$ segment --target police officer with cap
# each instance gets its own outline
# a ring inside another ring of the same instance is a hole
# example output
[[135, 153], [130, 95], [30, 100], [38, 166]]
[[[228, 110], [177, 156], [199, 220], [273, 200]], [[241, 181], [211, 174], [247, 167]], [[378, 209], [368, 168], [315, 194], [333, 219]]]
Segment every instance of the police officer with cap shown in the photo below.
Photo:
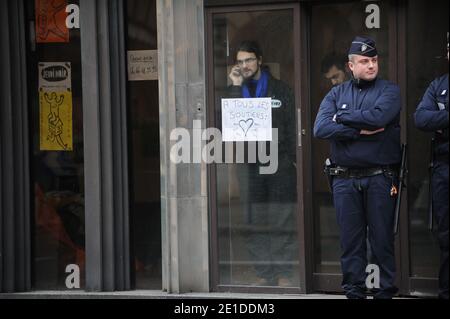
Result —
[[[448, 284], [449, 276], [449, 208], [448, 204], [449, 188], [449, 138], [448, 134], [449, 120], [448, 92], [449, 90], [448, 73], [436, 79], [430, 84], [417, 108], [415, 115], [415, 124], [421, 130], [427, 132], [434, 132], [433, 167], [431, 182], [433, 213], [436, 217], [438, 229], [438, 236], [441, 253], [441, 264], [439, 276], [439, 297], [443, 299], [449, 299], [449, 288]], [[447, 33], [447, 60], [448, 58], [448, 35]]]
[[342, 286], [348, 299], [366, 299], [366, 267], [368, 267], [366, 237], [369, 230], [369, 240], [372, 251], [372, 263], [380, 268], [380, 287], [376, 287], [374, 298], [391, 299], [399, 290], [395, 287], [394, 224], [394, 214], [398, 183], [398, 167], [401, 160], [400, 123], [401, 97], [399, 87], [391, 82], [378, 78], [379, 67], [377, 49], [374, 41], [366, 37], [356, 37], [352, 43], [349, 52], [349, 67], [352, 73], [352, 79], [331, 89], [322, 102], [314, 126], [314, 134], [316, 138], [329, 140], [331, 145], [331, 169], [333, 197], [339, 227], [342, 253], [341, 264], [343, 275]]

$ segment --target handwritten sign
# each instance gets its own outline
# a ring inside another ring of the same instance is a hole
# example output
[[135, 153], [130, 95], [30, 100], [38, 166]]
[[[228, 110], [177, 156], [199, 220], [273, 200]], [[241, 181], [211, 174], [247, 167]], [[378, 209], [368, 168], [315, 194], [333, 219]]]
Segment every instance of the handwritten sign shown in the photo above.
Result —
[[142, 50], [140, 51], [128, 51], [128, 81], [139, 81], [158, 80], [158, 50]]
[[245, 99], [222, 99], [222, 137], [224, 142], [247, 141], [272, 141], [272, 98], [247, 98]]

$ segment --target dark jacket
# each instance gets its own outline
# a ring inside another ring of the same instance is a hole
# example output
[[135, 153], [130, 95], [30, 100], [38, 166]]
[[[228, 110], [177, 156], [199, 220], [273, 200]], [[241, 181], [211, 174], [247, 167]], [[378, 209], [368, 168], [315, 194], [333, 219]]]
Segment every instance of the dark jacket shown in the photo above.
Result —
[[449, 139], [448, 135], [449, 119], [448, 94], [449, 87], [448, 80], [448, 74], [445, 75], [434, 80], [429, 86], [424, 95], [422, 100], [418, 106], [415, 115], [415, 123], [418, 128], [426, 132], [435, 132], [435, 137], [436, 141], [435, 146], [435, 154], [436, 156], [448, 154], [449, 150]]
[[[314, 137], [330, 140], [332, 161], [338, 165], [346, 167], [364, 168], [398, 164], [401, 160], [400, 125], [401, 96], [398, 86], [386, 80], [378, 79], [360, 88], [351, 80], [333, 88], [324, 99], [321, 104], [314, 126]], [[384, 132], [369, 136], [361, 135], [361, 130], [374, 130], [384, 128]], [[336, 115], [335, 121], [332, 120]]]

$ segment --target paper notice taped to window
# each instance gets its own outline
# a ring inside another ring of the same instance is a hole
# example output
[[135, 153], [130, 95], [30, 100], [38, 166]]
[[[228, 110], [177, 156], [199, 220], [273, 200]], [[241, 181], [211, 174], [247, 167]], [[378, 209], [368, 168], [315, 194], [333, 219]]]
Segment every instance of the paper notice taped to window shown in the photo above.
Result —
[[71, 70], [70, 63], [58, 63], [60, 62], [50, 63], [39, 63], [39, 94], [40, 116], [40, 151], [73, 151], [73, 111], [71, 81]]
[[128, 51], [128, 81], [147, 81], [158, 80], [158, 50], [141, 50], [139, 51]]
[[268, 141], [272, 141], [272, 98], [241, 98], [239, 99], [222, 99], [222, 137], [224, 142]]

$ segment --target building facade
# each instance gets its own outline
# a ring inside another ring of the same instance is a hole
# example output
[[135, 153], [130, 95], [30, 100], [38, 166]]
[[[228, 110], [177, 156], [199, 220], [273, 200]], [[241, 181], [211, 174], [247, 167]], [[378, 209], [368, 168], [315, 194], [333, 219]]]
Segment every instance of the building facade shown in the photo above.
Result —
[[[413, 117], [416, 107], [431, 80], [449, 71], [445, 53], [448, 27], [448, 1], [399, 0], [359, 1], [195, 0], [0, 0], [0, 51], [2, 67], [0, 95], [0, 293], [13, 292], [76, 289], [87, 291], [161, 290], [171, 293], [198, 292], [302, 293], [341, 292], [340, 252], [338, 228], [322, 165], [329, 152], [328, 143], [312, 138], [312, 127], [321, 101], [331, 87], [325, 66], [328, 57], [344, 57], [353, 36], [364, 34], [377, 40], [381, 77], [399, 84], [402, 94], [402, 141], [408, 144], [408, 173], [400, 217], [400, 230], [396, 238], [397, 282], [401, 295], [437, 296], [439, 260], [439, 250], [436, 234], [428, 230], [428, 176], [430, 136], [415, 129]], [[228, 85], [228, 74], [235, 61], [234, 51], [242, 40], [257, 40], [263, 49], [264, 62], [275, 76], [288, 84], [295, 97], [295, 107], [284, 123], [296, 141], [293, 187], [278, 186], [268, 180], [252, 181], [244, 164], [233, 164], [233, 158], [211, 164], [200, 160], [206, 143], [195, 144], [207, 128], [222, 128], [222, 99]], [[251, 208], [253, 188], [289, 194], [283, 203], [271, 201], [268, 195]], [[287, 281], [259, 282], [258, 269], [271, 272], [275, 279], [279, 268], [290, 269]], [[265, 224], [254, 225], [254, 213], [265, 209], [278, 214]], [[176, 147], [184, 137], [190, 146], [182, 150]], [[283, 253], [264, 256], [273, 247]], [[189, 160], [178, 164], [174, 158], [187, 156]], [[262, 247], [248, 248], [255, 239]]]

